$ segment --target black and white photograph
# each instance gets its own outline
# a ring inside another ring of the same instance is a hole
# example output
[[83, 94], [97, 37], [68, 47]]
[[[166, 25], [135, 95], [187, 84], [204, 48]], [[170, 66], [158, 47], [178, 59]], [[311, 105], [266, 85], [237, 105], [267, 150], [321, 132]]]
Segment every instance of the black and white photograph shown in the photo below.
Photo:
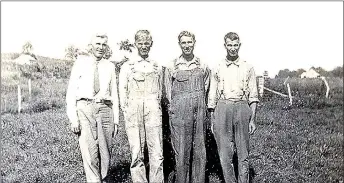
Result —
[[140, 1], [4, 1], [1, 6], [1, 183], [173, 183], [344, 183], [343, 88], [343, 1]]

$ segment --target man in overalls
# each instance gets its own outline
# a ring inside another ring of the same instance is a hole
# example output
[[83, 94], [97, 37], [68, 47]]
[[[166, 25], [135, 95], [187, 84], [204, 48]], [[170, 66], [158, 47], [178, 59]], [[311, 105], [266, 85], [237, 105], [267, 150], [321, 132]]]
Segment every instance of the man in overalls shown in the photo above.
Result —
[[93, 37], [91, 45], [91, 53], [87, 55], [80, 55], [75, 62], [72, 69], [66, 97], [67, 107], [67, 114], [71, 123], [71, 128], [73, 132], [79, 135], [79, 141], [83, 162], [87, 182], [101, 182], [105, 180], [107, 176], [109, 168], [112, 143], [112, 137], [117, 134], [119, 119], [119, 102], [116, 82], [115, 65], [107, 59], [108, 44], [107, 46], [108, 37], [103, 34], [98, 34]]
[[141, 183], [148, 182], [146, 176], [146, 171], [144, 163], [144, 152], [145, 142], [147, 144], [149, 155], [149, 182], [156, 183], [160, 183], [164, 181], [163, 170], [163, 159], [162, 118], [161, 103], [162, 91], [164, 80], [162, 67], [156, 62], [148, 58], [149, 51], [153, 43], [150, 33], [146, 30], [139, 30], [135, 36], [135, 45], [138, 51], [138, 57], [133, 57], [121, 67], [119, 79], [119, 88], [121, 107], [124, 112], [126, 133], [127, 134], [130, 147], [132, 160], [130, 169], [133, 182], [136, 183]]
[[169, 64], [170, 80], [169, 90], [170, 106], [170, 120], [171, 140], [173, 148], [175, 152], [176, 168], [175, 166], [176, 176], [175, 178], [177, 183], [189, 183], [187, 182], [201, 183], [205, 181], [205, 170], [206, 158], [204, 122], [207, 108], [206, 105], [206, 95], [208, 90], [210, 70], [193, 53], [195, 42], [196, 42], [194, 34], [187, 31], [182, 31], [178, 37], [180, 47], [182, 51], [182, 55]]
[[248, 183], [249, 179], [249, 162], [248, 158], [249, 152], [249, 133], [253, 134], [256, 128], [255, 125], [255, 118], [256, 106], [258, 102], [258, 95], [256, 79], [254, 68], [245, 61], [240, 58], [238, 54], [241, 45], [238, 33], [230, 32], [224, 36], [224, 45], [227, 51], [227, 57], [223, 60], [221, 62], [215, 72], [212, 73], [209, 95], [208, 109], [211, 113], [212, 123], [212, 129], [217, 145], [221, 164], [225, 181], [227, 183], [237, 182], [234, 171], [233, 162], [234, 149], [237, 148], [238, 162], [238, 183]]

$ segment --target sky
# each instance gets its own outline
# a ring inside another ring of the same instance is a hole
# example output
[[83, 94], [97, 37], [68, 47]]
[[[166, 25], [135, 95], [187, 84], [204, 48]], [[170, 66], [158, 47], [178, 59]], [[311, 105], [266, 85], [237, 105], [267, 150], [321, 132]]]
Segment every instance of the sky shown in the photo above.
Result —
[[34, 54], [56, 58], [63, 58], [65, 54], [65, 48], [70, 45], [82, 48], [86, 47], [95, 33], [100, 32], [106, 33], [109, 38], [109, 44], [115, 54], [119, 55], [117, 43], [128, 38], [133, 43], [136, 31], [143, 29], [149, 30], [153, 38], [153, 46], [151, 50], [150, 57], [164, 65], [181, 54], [178, 42], [178, 34], [184, 30], [188, 30], [196, 35], [195, 55], [212, 68], [226, 56], [223, 37], [228, 32], [238, 32], [242, 43], [239, 56], [255, 67], [257, 75], [261, 75], [266, 69], [273, 78], [282, 69], [295, 70], [301, 68], [307, 70], [313, 66], [331, 70], [336, 67], [343, 65], [343, 2], [270, 2], [266, 1], [256, 2], [249, 1], [241, 2], [202, 2], [156, 2], [152, 1], [142, 2], [129, 2], [1, 2], [1, 53], [16, 52], [21, 52], [22, 46], [26, 41], [32, 42]]

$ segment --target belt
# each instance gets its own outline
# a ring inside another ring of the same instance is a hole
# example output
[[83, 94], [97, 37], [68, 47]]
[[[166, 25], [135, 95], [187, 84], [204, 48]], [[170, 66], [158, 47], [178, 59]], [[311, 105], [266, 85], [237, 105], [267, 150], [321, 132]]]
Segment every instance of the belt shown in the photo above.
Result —
[[99, 99], [91, 99], [85, 98], [81, 98], [78, 100], [89, 101], [87, 102], [101, 103], [108, 104], [106, 103], [111, 103], [111, 100]]
[[244, 94], [241, 98], [229, 98], [225, 97], [225, 96], [222, 92], [219, 97], [219, 100], [224, 100], [234, 102], [238, 102], [247, 101], [246, 97], [245, 96]]
[[248, 101], [247, 100], [233, 99], [221, 99], [221, 98], [218, 100], [232, 103], [238, 103], [243, 102], [247, 103]]

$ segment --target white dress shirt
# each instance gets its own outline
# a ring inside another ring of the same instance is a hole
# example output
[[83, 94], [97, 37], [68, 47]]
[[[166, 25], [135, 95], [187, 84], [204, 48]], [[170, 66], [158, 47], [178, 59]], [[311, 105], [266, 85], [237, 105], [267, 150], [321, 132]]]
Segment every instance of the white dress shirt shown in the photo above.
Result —
[[114, 123], [119, 125], [119, 103], [117, 87], [117, 81], [116, 77], [115, 64], [106, 59], [98, 60], [99, 86], [100, 90], [94, 97], [94, 70], [96, 59], [93, 55], [83, 55], [78, 57], [74, 64], [72, 69], [66, 97], [67, 107], [67, 114], [71, 122], [77, 122], [78, 120], [76, 105], [76, 102], [82, 98], [91, 99], [100, 99], [111, 100], [113, 105], [112, 106], [114, 117]]

